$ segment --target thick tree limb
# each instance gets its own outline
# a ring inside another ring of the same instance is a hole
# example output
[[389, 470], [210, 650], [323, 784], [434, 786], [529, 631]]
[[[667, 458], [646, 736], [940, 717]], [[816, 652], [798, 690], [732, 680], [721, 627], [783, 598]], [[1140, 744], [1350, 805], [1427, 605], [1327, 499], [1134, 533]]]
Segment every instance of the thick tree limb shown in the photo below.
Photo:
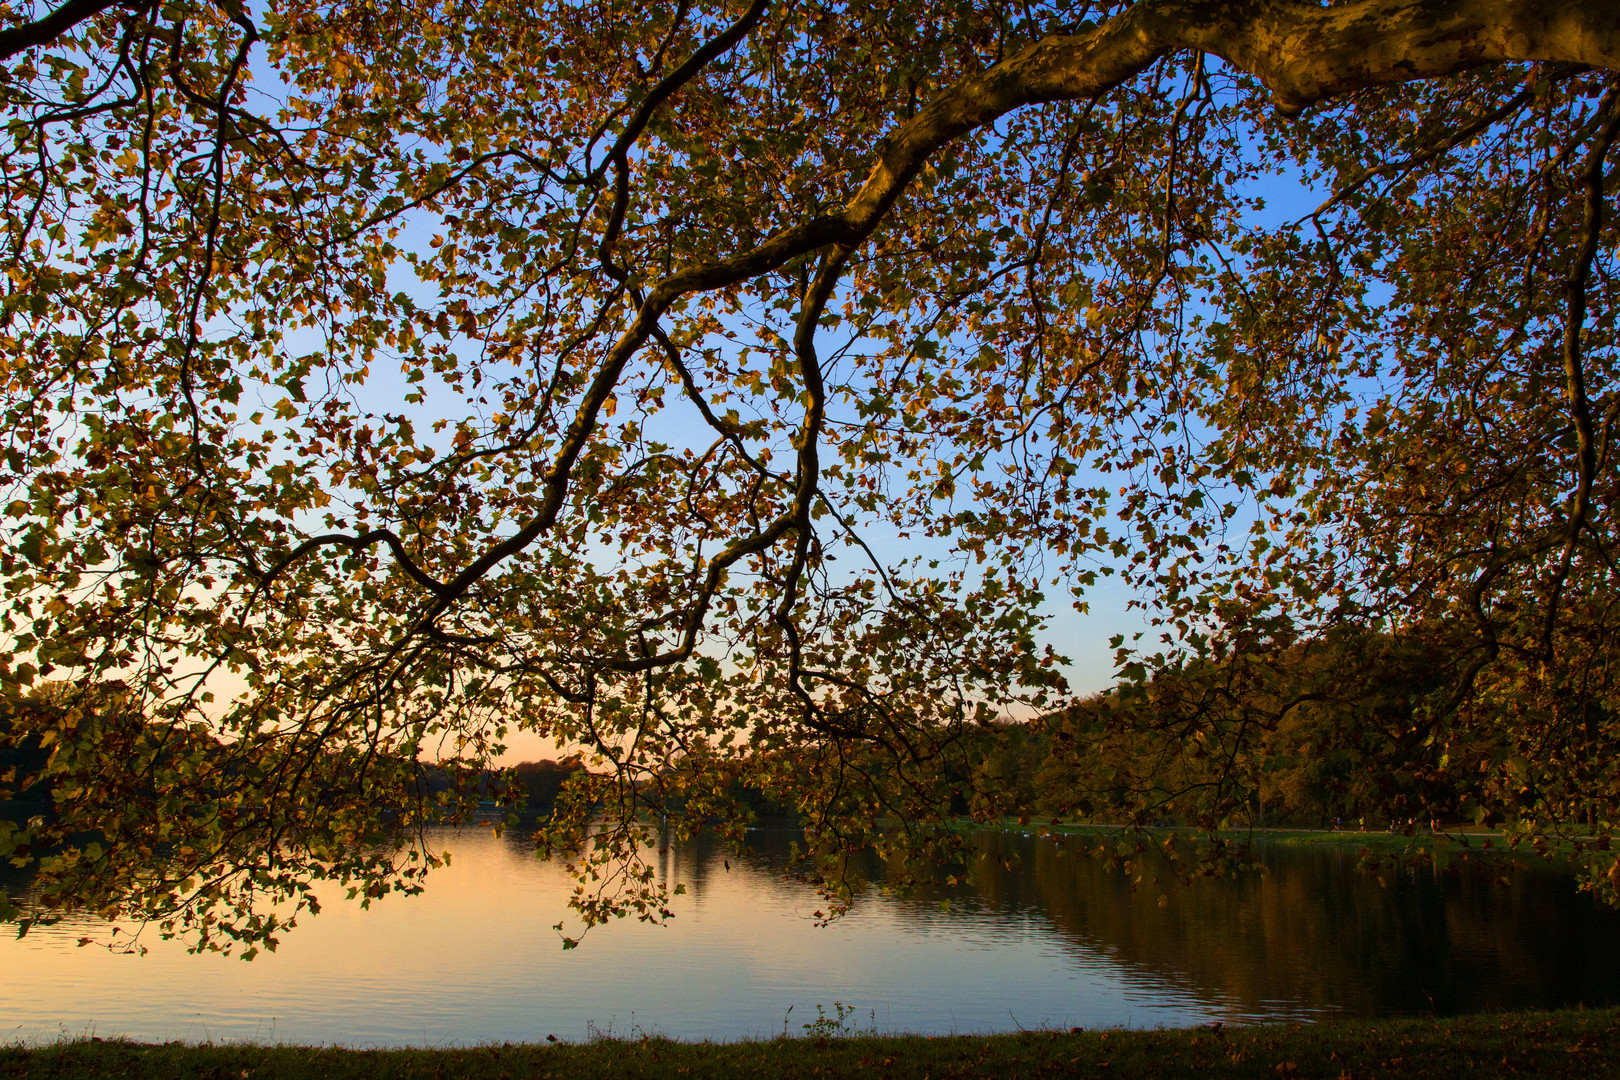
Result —
[[1294, 114], [1313, 104], [1369, 87], [1447, 75], [1485, 64], [1521, 61], [1562, 61], [1602, 68], [1620, 68], [1620, 6], [1583, 0], [1453, 0], [1441, 3], [1406, 0], [1365, 0], [1329, 7], [1272, 0], [1225, 5], [1179, 0], [1133, 8], [1124, 21], [1139, 14], [1151, 33], [1183, 37], [1183, 47], [1199, 48], [1259, 77], [1272, 91], [1280, 109]]
[[0, 31], [0, 61], [4, 61], [27, 49], [49, 44], [77, 24], [109, 9], [123, 4], [126, 0], [70, 0], [44, 18]]
[[1567, 309], [1561, 348], [1566, 378], [1566, 392], [1576, 437], [1575, 487], [1570, 499], [1567, 536], [1550, 592], [1541, 646], [1550, 663], [1563, 588], [1571, 569], [1575, 548], [1589, 519], [1597, 465], [1595, 433], [1589, 397], [1582, 336], [1587, 314], [1589, 281], [1604, 225], [1604, 172], [1607, 156], [1620, 132], [1620, 86], [1611, 84], [1602, 104], [1608, 119], [1598, 134], [1582, 173], [1583, 221], [1581, 242], [1573, 268], [1566, 282]]

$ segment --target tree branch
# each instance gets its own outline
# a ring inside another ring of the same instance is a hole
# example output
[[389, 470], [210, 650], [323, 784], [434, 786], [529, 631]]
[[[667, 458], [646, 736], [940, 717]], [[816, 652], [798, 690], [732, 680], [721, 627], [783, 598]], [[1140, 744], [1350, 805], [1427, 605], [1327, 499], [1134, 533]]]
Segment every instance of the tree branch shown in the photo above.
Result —
[[70, 0], [61, 7], [39, 20], [0, 31], [0, 61], [4, 61], [27, 49], [49, 44], [76, 25], [109, 9], [121, 5], [126, 0]]
[[[1547, 0], [1532, 7], [1513, 0], [1457, 0], [1445, 5], [1414, 0], [1363, 0], [1330, 8], [1281, 0], [1146, 0], [1087, 34], [1049, 38], [943, 92], [882, 142], [877, 163], [843, 211], [805, 220], [726, 260], [693, 266], [664, 277], [644, 296], [635, 317], [603, 358], [543, 480], [541, 509], [513, 535], [487, 549], [439, 592], [417, 625], [430, 625], [496, 565], [527, 548], [554, 525], [563, 507], [574, 467], [596, 430], [598, 417], [630, 359], [653, 339], [660, 317], [686, 294], [724, 288], [778, 268], [794, 258], [833, 245], [851, 251], [871, 235], [929, 158], [956, 139], [1026, 104], [1096, 98], [1133, 77], [1167, 54], [1186, 49], [1201, 50], [1259, 78], [1272, 92], [1279, 109], [1294, 114], [1316, 102], [1379, 85], [1449, 74], [1486, 63], [1549, 60], [1620, 69], [1620, 6], [1573, 0]], [[739, 40], [749, 23], [741, 21], [725, 35]]]

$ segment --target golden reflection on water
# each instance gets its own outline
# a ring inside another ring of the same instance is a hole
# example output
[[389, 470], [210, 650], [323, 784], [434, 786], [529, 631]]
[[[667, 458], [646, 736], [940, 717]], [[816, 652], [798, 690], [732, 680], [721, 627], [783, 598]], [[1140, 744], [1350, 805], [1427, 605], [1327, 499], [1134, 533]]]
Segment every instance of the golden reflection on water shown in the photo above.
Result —
[[[591, 930], [579, 949], [564, 953], [555, 929], [573, 885], [559, 866], [534, 860], [519, 837], [467, 832], [440, 838], [456, 855], [420, 898], [385, 898], [368, 912], [330, 897], [320, 917], [304, 920], [273, 953], [251, 962], [187, 954], [174, 943], [145, 939], [151, 954], [140, 958], [72, 945], [86, 931], [105, 940], [106, 928], [66, 924], [0, 942], [0, 1040], [91, 1034], [139, 1038], [393, 1045], [588, 1038], [595, 1032], [723, 1039], [794, 1034], [842, 1001], [860, 1029], [955, 1032], [1054, 1026], [1172, 1025], [1323, 1012], [1456, 1011], [1589, 1000], [1615, 994], [1616, 919], [1557, 899], [1568, 883], [1525, 878], [1509, 889], [1471, 880], [1410, 882], [1386, 891], [1355, 876], [1336, 853], [1278, 856], [1267, 877], [1176, 892], [1167, 906], [1093, 864], [1023, 838], [985, 837], [983, 843], [1023, 856], [1010, 870], [986, 869], [975, 883], [932, 898], [900, 899], [869, 890], [848, 918], [816, 927], [817, 894], [778, 872], [785, 834], [755, 833], [756, 854], [740, 856], [703, 840], [652, 855], [664, 876], [687, 884], [666, 927], [623, 922]], [[1571, 973], [1572, 953], [1590, 958], [1591, 971]], [[873, 859], [865, 872], [881, 881], [882, 865]]]

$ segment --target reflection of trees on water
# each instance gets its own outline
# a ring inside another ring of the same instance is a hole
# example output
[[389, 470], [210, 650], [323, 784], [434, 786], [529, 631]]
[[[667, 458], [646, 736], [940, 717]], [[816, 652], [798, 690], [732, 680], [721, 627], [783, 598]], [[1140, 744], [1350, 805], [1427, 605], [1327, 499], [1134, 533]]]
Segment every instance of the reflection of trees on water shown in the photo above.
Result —
[[1064, 853], [1050, 843], [1003, 836], [992, 841], [1024, 856], [1011, 870], [980, 874], [981, 889], [992, 904], [1033, 904], [1070, 938], [1103, 948], [1126, 963], [1184, 972], [1198, 984], [1248, 1010], [1281, 1000], [1362, 1015], [1430, 1012], [1454, 1013], [1620, 1000], [1620, 979], [1613, 962], [1620, 954], [1620, 919], [1575, 893], [1570, 878], [1548, 873], [1518, 872], [1505, 887], [1477, 868], [1394, 877], [1385, 888], [1357, 871], [1354, 850], [1270, 847], [1261, 852], [1268, 874], [1162, 890], [1168, 903], [1159, 907], [1160, 890], [1145, 884], [1133, 893], [1124, 875], [1107, 872], [1093, 860]]
[[[901, 932], [922, 934], [967, 928], [990, 943], [1030, 932], [1075, 957], [1080, 967], [1095, 969], [1101, 960], [1122, 966], [1132, 984], [1151, 992], [1156, 987], [1220, 1004], [1237, 1016], [1325, 1010], [1364, 1015], [1466, 1012], [1620, 1002], [1620, 917], [1575, 894], [1570, 877], [1546, 872], [1519, 872], [1504, 887], [1479, 870], [1394, 878], [1386, 889], [1356, 871], [1357, 852], [1339, 847], [1270, 847], [1261, 850], [1269, 875], [1160, 890], [1151, 886], [1152, 871], [1136, 893], [1125, 876], [1034, 838], [986, 833], [977, 838], [986, 854], [970, 882], [884, 906]], [[712, 835], [665, 847], [655, 829], [645, 856], [666, 880], [685, 882], [696, 903], [724, 888], [747, 899], [771, 890], [799, 905], [811, 895], [781, 878], [795, 834], [785, 829], [751, 832], [748, 853], [738, 854]], [[886, 865], [868, 852], [850, 868], [855, 881], [882, 886]], [[100, 935], [106, 928], [91, 916], [78, 914], [53, 930], [57, 936]], [[521, 829], [504, 834], [514, 860], [532, 859], [531, 842]], [[0, 865], [0, 889], [26, 897], [28, 881]], [[434, 837], [434, 847], [456, 847], [453, 836]], [[548, 893], [545, 903], [562, 904], [562, 893]], [[950, 914], [940, 913], [939, 900], [953, 901]]]
[[1505, 887], [1477, 869], [1394, 877], [1386, 887], [1356, 871], [1357, 853], [1340, 848], [1302, 849], [1273, 846], [1262, 851], [1268, 874], [1164, 890], [1167, 906], [1159, 907], [1160, 890], [1144, 884], [1133, 893], [1126, 878], [1041, 841], [1001, 837], [992, 841], [1024, 856], [1011, 870], [980, 874], [981, 889], [992, 904], [1034, 904], [1072, 939], [1099, 946], [1127, 963], [1175, 970], [1248, 1010], [1277, 1000], [1368, 1016], [1396, 1012], [1465, 1012], [1620, 1000], [1620, 978], [1612, 961], [1620, 955], [1620, 919], [1575, 893], [1568, 877], [1531, 871], [1512, 875]]
[[[1161, 889], [1153, 887], [1151, 870], [1134, 893], [1127, 877], [1050, 842], [1008, 834], [981, 834], [984, 857], [968, 885], [943, 886], [916, 904], [915, 915], [932, 921], [939, 899], [949, 899], [981, 916], [1034, 920], [1058, 931], [1060, 942], [1091, 964], [1099, 954], [1154, 981], [1167, 981], [1229, 1004], [1241, 1015], [1328, 1011], [1368, 1016], [1396, 1013], [1456, 1013], [1620, 1002], [1620, 915], [1598, 908], [1563, 874], [1531, 870], [1511, 874], [1505, 886], [1490, 872], [1473, 866], [1392, 877], [1385, 887], [1357, 870], [1358, 852], [1335, 846], [1262, 848], [1268, 874]], [[697, 894], [734, 854], [711, 836], [681, 847], [669, 867]], [[749, 863], [778, 872], [786, 863], [791, 832], [751, 832]], [[885, 876], [883, 862], [870, 854], [854, 868], [857, 879], [881, 886]], [[1012, 859], [1010, 870], [992, 856]]]

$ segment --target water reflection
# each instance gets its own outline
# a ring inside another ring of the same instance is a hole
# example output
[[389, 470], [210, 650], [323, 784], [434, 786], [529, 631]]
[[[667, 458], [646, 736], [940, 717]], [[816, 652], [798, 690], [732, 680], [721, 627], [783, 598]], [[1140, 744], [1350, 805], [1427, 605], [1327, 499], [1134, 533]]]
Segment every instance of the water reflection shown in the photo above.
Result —
[[1372, 1016], [1406, 1013], [1447, 1014], [1620, 1002], [1620, 918], [1577, 893], [1568, 875], [1533, 869], [1510, 875], [1505, 884], [1474, 866], [1393, 876], [1384, 885], [1357, 872], [1358, 853], [1338, 847], [1263, 847], [1260, 852], [1268, 874], [1234, 881], [1201, 881], [1184, 890], [1171, 890], [1162, 909], [1155, 889], [1132, 890], [1123, 875], [1102, 873], [1092, 861], [1066, 856], [1053, 845], [985, 838], [1024, 857], [1011, 871], [985, 876], [981, 891], [999, 909], [1037, 910], [1078, 947], [1102, 949], [1120, 963], [1187, 979], [1202, 994], [1220, 997], [1241, 1015], [1260, 1017], [1294, 1010]]
[[[1353, 852], [1273, 848], [1266, 878], [1201, 883], [1159, 905], [1158, 894], [1031, 838], [981, 836], [987, 854], [1017, 857], [1009, 870], [988, 863], [974, 883], [927, 897], [895, 898], [871, 888], [850, 916], [828, 927], [815, 926], [816, 894], [780, 875], [791, 835], [761, 830], [741, 857], [706, 838], [657, 855], [662, 872], [689, 887], [668, 927], [621, 923], [592, 931], [580, 949], [565, 953], [554, 930], [571, 884], [559, 867], [532, 859], [520, 837], [470, 833], [442, 838], [456, 858], [420, 898], [390, 898], [368, 912], [337, 902], [290, 934], [278, 952], [252, 962], [189, 956], [171, 943], [153, 942], [145, 959], [74, 947], [86, 924], [37, 930], [22, 940], [0, 939], [0, 1039], [91, 1033], [147, 1039], [250, 1039], [376, 1045], [586, 1038], [594, 1031], [723, 1039], [793, 1033], [837, 1001], [854, 1007], [860, 1028], [930, 1032], [1009, 1030], [1019, 1026], [1149, 1026], [1342, 1013], [1449, 1012], [1620, 1001], [1620, 920], [1575, 894], [1567, 878], [1521, 873], [1505, 888], [1478, 874], [1400, 879], [1386, 888], [1355, 874]], [[872, 858], [859, 871], [881, 885], [885, 867]]]

